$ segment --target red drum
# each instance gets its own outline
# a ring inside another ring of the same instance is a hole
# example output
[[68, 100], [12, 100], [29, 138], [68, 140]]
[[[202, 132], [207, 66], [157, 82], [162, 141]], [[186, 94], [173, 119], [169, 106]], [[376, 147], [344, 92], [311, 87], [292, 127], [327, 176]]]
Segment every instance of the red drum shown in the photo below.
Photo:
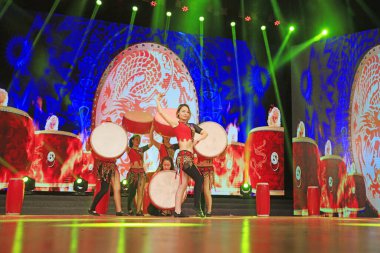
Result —
[[[103, 196], [97, 205], [95, 209], [96, 212], [100, 214], [106, 214], [108, 210], [110, 195], [110, 188], [112, 187], [109, 187], [109, 189], [107, 193]], [[100, 191], [101, 187], [101, 181], [99, 180], [97, 180], [93, 198], [95, 198], [96, 194]]]
[[366, 192], [365, 183], [363, 175], [359, 174], [350, 174], [352, 175], [347, 175], [347, 181], [345, 189], [344, 194], [344, 206], [346, 210], [351, 211], [355, 211], [353, 212], [364, 210], [366, 205]]
[[134, 111], [128, 111], [130, 112], [126, 112], [123, 118], [122, 124], [123, 126], [128, 132], [138, 134], [145, 134], [149, 133], [152, 125], [153, 120], [153, 116], [149, 113], [148, 112]]
[[9, 215], [19, 215], [21, 212], [24, 196], [24, 189], [25, 187], [24, 182], [22, 178], [10, 178], [6, 198], [6, 214]]
[[320, 215], [320, 191], [318, 186], [309, 186], [307, 190], [307, 200], [308, 214], [309, 216]]
[[269, 188], [270, 188], [268, 183], [257, 183], [256, 185], [257, 189], [256, 194], [256, 206], [257, 216], [269, 216], [270, 212], [270, 192]]
[[97, 179], [96, 171], [94, 169], [94, 158], [91, 151], [83, 151], [82, 164], [82, 166], [81, 171], [74, 173], [79, 176], [88, 182], [89, 187], [95, 187]]
[[314, 140], [307, 137], [298, 137], [293, 139], [293, 182], [294, 204], [294, 215], [307, 215], [308, 211], [307, 206], [307, 192], [308, 186], [319, 186], [318, 179], [318, 170], [320, 161], [319, 156], [319, 152], [318, 147]]
[[227, 146], [227, 147], [224, 153], [213, 159], [214, 170], [215, 176], [215, 180], [214, 184], [216, 189], [218, 193], [227, 195], [229, 194], [236, 195], [240, 195], [240, 186], [244, 180], [244, 165], [245, 167], [244, 159], [244, 155], [245, 143], [233, 142]]
[[24, 175], [28, 174], [32, 160], [33, 162], [34, 150], [34, 129], [33, 122], [27, 113], [12, 107], [0, 106], [0, 156], [2, 160], [0, 163], [0, 183], [5, 188], [10, 178], [17, 174]]
[[[328, 155], [320, 158], [320, 166], [319, 170], [318, 175], [320, 181], [319, 184], [321, 188], [321, 211], [328, 213], [335, 213], [343, 211], [343, 204], [338, 202], [338, 191], [340, 187], [341, 180], [346, 174], [346, 166], [342, 158], [338, 156], [334, 155]], [[341, 195], [344, 192], [339, 191]]]
[[101, 160], [106, 161], [113, 161], [118, 158], [122, 156], [125, 151], [127, 147], [128, 137], [127, 139], [127, 134], [124, 129], [120, 126], [114, 123], [110, 122], [105, 122], [95, 128], [92, 132], [90, 138], [90, 142], [93, 153], [95, 155]]
[[[224, 128], [219, 124], [214, 122], [208, 121], [209, 122], [204, 122], [199, 125], [202, 129], [206, 131], [208, 134], [207, 138], [198, 143], [194, 148], [197, 153], [204, 157], [209, 158], [213, 158], [223, 153], [227, 146], [227, 134]], [[194, 138], [196, 140], [200, 139], [200, 134], [196, 134]]]
[[171, 170], [161, 171], [155, 174], [151, 179], [148, 189], [151, 202], [154, 206], [160, 209], [174, 209], [175, 205], [175, 197], [180, 181], [179, 175], [176, 175], [176, 172]]
[[35, 148], [35, 158], [31, 166], [31, 171], [30, 176], [36, 180], [36, 185], [37, 189], [48, 187], [71, 187], [74, 180], [75, 172], [80, 171], [82, 167], [82, 144], [80, 138], [76, 135], [68, 132], [49, 130], [47, 131], [35, 131], [35, 138], [36, 143]]
[[249, 169], [249, 174], [253, 192], [256, 192], [256, 184], [262, 182], [267, 182], [269, 185], [271, 195], [284, 195], [284, 129], [281, 127], [257, 127], [250, 131], [245, 147], [245, 160]]
[[[157, 113], [154, 118], [154, 123], [153, 121], [154, 129], [154, 130], [162, 136], [169, 137], [175, 137], [174, 128], [171, 127], [162, 117], [159, 113]], [[172, 118], [177, 118], [177, 117], [176, 113], [177, 109], [171, 108], [167, 108], [163, 109], [163, 111], [164, 113]]]

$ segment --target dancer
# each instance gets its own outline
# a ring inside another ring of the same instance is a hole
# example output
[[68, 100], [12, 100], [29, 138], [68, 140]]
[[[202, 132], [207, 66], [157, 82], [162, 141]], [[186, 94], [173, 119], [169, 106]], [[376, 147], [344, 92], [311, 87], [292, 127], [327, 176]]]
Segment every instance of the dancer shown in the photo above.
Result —
[[214, 185], [215, 178], [214, 174], [213, 159], [211, 158], [206, 158], [199, 156], [198, 157], [197, 167], [203, 176], [204, 180], [203, 189], [204, 196], [206, 205], [204, 209], [202, 207], [202, 209], [206, 211], [205, 216], [207, 217], [211, 217], [212, 215], [212, 199], [211, 190]]
[[[201, 209], [200, 202], [203, 181], [203, 177], [195, 165], [193, 159], [193, 147], [200, 141], [207, 137], [207, 132], [194, 124], [189, 124], [188, 121], [191, 115], [190, 109], [187, 104], [181, 104], [178, 106], [176, 114], [177, 118], [175, 119], [164, 113], [160, 103], [163, 95], [158, 95], [156, 100], [158, 112], [169, 125], [173, 127], [179, 144], [179, 152], [176, 161], [177, 166], [180, 171], [180, 184], [177, 190], [175, 200], [175, 208], [174, 217], [187, 217], [182, 211], [181, 206], [184, 193], [187, 187], [188, 179], [189, 175], [195, 182], [194, 193], [194, 208], [198, 217], [205, 217]], [[195, 132], [199, 133], [201, 136], [198, 141], [194, 141], [194, 136]]]
[[149, 137], [150, 139], [150, 143], [156, 147], [159, 151], [159, 158], [161, 163], [162, 161], [162, 159], [169, 156], [172, 159], [174, 159], [174, 155], [175, 151], [179, 148], [178, 144], [171, 144], [170, 141], [170, 137], [162, 136], [162, 143], [157, 142], [154, 138], [154, 131], [153, 124], [152, 126]]

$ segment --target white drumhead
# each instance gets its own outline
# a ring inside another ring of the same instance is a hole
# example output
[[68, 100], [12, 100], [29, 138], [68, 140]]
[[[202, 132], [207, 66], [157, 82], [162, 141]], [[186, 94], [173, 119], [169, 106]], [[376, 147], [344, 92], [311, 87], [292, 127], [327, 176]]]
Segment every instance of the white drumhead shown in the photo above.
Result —
[[149, 184], [149, 195], [151, 199], [152, 204], [158, 208], [163, 209], [173, 209], [175, 206], [175, 197], [180, 181], [180, 175], [176, 175], [176, 171], [169, 170], [167, 171], [161, 171], [155, 174], [152, 178]]
[[[208, 158], [212, 158], [218, 156], [224, 151], [227, 146], [227, 134], [224, 128], [219, 124], [211, 121], [207, 121], [200, 124], [199, 126], [208, 133], [207, 138], [201, 141], [195, 146], [195, 150], [201, 155]], [[196, 140], [200, 139], [200, 134], [196, 134], [194, 138]]]
[[127, 134], [124, 129], [120, 126], [114, 123], [110, 122], [105, 122], [98, 126], [92, 131], [90, 139], [91, 146], [93, 151], [99, 156], [106, 159], [115, 159], [120, 157], [125, 151], [127, 147]]

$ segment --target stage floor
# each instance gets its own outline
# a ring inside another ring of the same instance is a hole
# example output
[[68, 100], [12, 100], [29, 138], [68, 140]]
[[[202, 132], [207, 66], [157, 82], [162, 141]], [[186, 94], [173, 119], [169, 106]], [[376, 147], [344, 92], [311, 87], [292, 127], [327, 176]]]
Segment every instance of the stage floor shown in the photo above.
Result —
[[221, 216], [206, 218], [189, 217], [191, 218], [129, 217], [103, 216], [99, 217], [85, 216], [20, 215], [22, 216], [0, 216], [0, 244], [2, 253], [10, 252], [14, 253], [25, 252], [68, 252], [73, 253], [120, 252], [192, 252], [229, 253], [240, 252], [244, 253], [257, 252], [379, 252], [380, 246], [380, 218], [356, 218], [352, 219], [319, 217], [273, 217], [237, 216]]

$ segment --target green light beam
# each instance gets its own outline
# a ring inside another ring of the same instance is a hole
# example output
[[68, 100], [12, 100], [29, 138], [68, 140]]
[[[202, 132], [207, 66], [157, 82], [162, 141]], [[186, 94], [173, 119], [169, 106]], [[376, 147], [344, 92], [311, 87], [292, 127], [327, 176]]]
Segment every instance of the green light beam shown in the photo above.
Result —
[[8, 9], [10, 5], [11, 5], [13, 0], [7, 0], [7, 1], [2, 9], [0, 13], [0, 20], [2, 17]]
[[287, 45], [290, 38], [290, 35], [293, 33], [291, 32], [293, 31], [289, 30], [286, 36], [279, 49], [274, 58], [273, 63], [274, 69], [278, 69], [276, 67], [279, 59], [283, 52], [286, 46]]
[[164, 45], [167, 45], [167, 42], [168, 30], [170, 26], [171, 15], [167, 15], [166, 18], [165, 26], [164, 35]]
[[131, 17], [130, 21], [129, 26], [127, 37], [125, 45], [125, 49], [126, 48], [130, 45], [129, 44], [131, 38], [131, 35], [133, 30], [135, 18], [137, 13], [137, 11], [132, 11]]
[[12, 248], [12, 253], [22, 253], [23, 251], [23, 229], [24, 231], [23, 222], [21, 221], [17, 221], [17, 224], [15, 234], [13, 241]]
[[240, 248], [241, 248], [240, 252], [243, 253], [251, 253], [250, 244], [250, 228], [249, 219], [244, 218], [242, 225], [241, 238], [241, 244]]
[[126, 252], [125, 241], [126, 243], [125, 232], [125, 227], [120, 227], [119, 230], [119, 235], [117, 244], [117, 248], [116, 252], [119, 253], [124, 253]]
[[200, 50], [200, 57], [201, 71], [200, 75], [201, 79], [201, 83], [200, 88], [201, 86], [200, 92], [200, 96], [202, 104], [204, 100], [203, 79], [203, 59], [204, 35], [204, 23], [203, 25], [204, 20], [202, 17], [202, 19], [200, 18], [199, 30]]
[[[283, 16], [277, 0], [271, 0], [271, 4], [275, 15], [275, 19], [276, 18], [282, 22], [284, 22], [284, 18]], [[282, 37], [284, 37], [284, 33], [285, 34], [283, 26], [280, 25], [279, 27]]]
[[[79, 231], [78, 227], [76, 226], [73, 226], [71, 230], [71, 234], [70, 249], [70, 253], [77, 253], [78, 251], [78, 239], [79, 235], [78, 231]], [[78, 224], [78, 222], [74, 220], [73, 223], [74, 225], [77, 224]]]

